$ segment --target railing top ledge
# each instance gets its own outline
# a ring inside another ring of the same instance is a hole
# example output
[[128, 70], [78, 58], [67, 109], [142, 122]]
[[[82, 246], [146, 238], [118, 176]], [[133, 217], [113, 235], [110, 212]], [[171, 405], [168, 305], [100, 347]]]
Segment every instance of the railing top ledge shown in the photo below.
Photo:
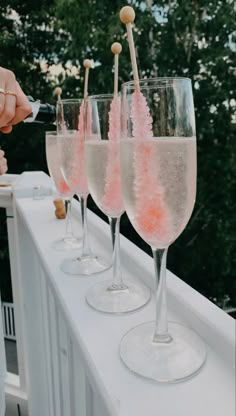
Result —
[[[16, 207], [24, 234], [20, 237], [28, 241], [29, 245], [38, 257], [46, 279], [53, 291], [58, 306], [63, 311], [66, 321], [82, 351], [83, 358], [102, 395], [119, 410], [119, 415], [124, 416], [136, 414], [154, 416], [158, 408], [159, 412], [168, 416], [174, 413], [177, 415], [190, 414], [194, 416], [207, 413], [207, 407], [211, 407], [211, 413], [217, 416], [224, 414], [232, 415], [233, 382], [234, 348], [234, 327], [235, 321], [214, 305], [175, 276], [169, 272], [167, 279], [168, 286], [170, 318], [191, 325], [202, 335], [208, 346], [208, 355], [206, 364], [198, 375], [189, 381], [169, 386], [151, 383], [132, 374], [124, 367], [119, 358], [119, 341], [127, 330], [142, 322], [154, 319], [154, 299], [143, 309], [138, 312], [124, 316], [112, 316], [96, 313], [85, 303], [85, 295], [89, 287], [98, 281], [109, 277], [109, 272], [89, 278], [83, 278], [66, 276], [60, 269], [62, 254], [52, 249], [52, 242], [62, 234], [64, 224], [53, 219], [53, 208], [50, 196], [38, 201], [33, 200], [34, 185], [45, 176], [40, 174], [31, 181], [33, 175], [25, 175], [15, 188]], [[153, 263], [151, 258], [125, 238], [121, 236], [121, 251], [123, 272], [129, 275], [135, 275], [152, 287]], [[92, 244], [95, 249], [106, 251], [109, 245], [109, 227], [90, 211], [88, 217], [92, 235]], [[39, 279], [38, 273], [30, 275], [30, 279]], [[74, 208], [77, 217], [78, 205], [75, 201]], [[48, 183], [45, 177], [45, 188]]]

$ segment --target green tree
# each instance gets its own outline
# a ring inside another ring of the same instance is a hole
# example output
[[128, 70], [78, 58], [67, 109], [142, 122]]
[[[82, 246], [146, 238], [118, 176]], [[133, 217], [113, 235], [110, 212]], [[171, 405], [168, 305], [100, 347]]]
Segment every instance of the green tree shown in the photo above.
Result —
[[[235, 11], [233, 1], [212, 0], [208, 3], [203, 0], [175, 0], [141, 1], [137, 0], [128, 2], [135, 7], [136, 17], [133, 31], [139, 67], [140, 77], [153, 76], [187, 76], [192, 79], [195, 102], [198, 143], [198, 190], [196, 206], [191, 221], [183, 234], [170, 249], [168, 262], [170, 269], [204, 294], [219, 304], [223, 304], [226, 294], [230, 297], [232, 304], [236, 305], [235, 266], [235, 221], [233, 195], [235, 187], [235, 151], [236, 103], [235, 99], [236, 75]], [[94, 58], [96, 68], [91, 72], [89, 89], [91, 93], [112, 91], [112, 71], [113, 60], [109, 46], [115, 41], [120, 41], [124, 49], [120, 57], [120, 82], [128, 80], [132, 76], [125, 27], [119, 22], [119, 10], [125, 4], [119, 0], [111, 2], [107, 0], [96, 2], [89, 0], [85, 3], [79, 0], [57, 0], [57, 14], [64, 29], [71, 33], [71, 40], [66, 46], [66, 60], [70, 57], [81, 64], [85, 57]], [[123, 232], [127, 234], [133, 233], [133, 239], [149, 252], [148, 248], [129, 227], [127, 219], [123, 219]]]
[[[236, 51], [234, 2], [230, 0], [212, 0], [207, 3], [203, 0], [130, 0], [136, 11], [134, 34], [140, 77], [153, 76], [187, 76], [192, 79], [195, 103], [198, 143], [198, 193], [194, 212], [188, 227], [170, 249], [168, 260], [168, 267], [199, 291], [222, 306], [226, 294], [232, 304], [236, 306], [235, 265], [235, 223], [234, 204], [236, 144], [235, 140], [236, 112], [235, 90], [236, 86]], [[112, 91], [113, 85], [112, 69], [113, 57], [110, 48], [114, 41], [122, 42], [123, 51], [120, 56], [119, 83], [129, 80], [132, 76], [126, 31], [119, 19], [119, 12], [124, 3], [120, 0], [86, 0], [38, 0], [10, 1], [2, 0], [0, 7], [0, 58], [4, 65], [14, 70], [28, 94], [53, 102], [52, 90], [55, 84], [48, 66], [61, 63], [64, 72], [56, 79], [63, 87], [63, 96], [82, 96], [84, 70], [82, 64], [84, 58], [94, 59], [95, 67], [90, 73], [89, 93], [104, 93]], [[46, 170], [44, 150], [44, 132], [41, 127], [18, 126], [9, 137], [1, 137], [1, 146], [6, 149], [11, 173], [37, 169]], [[136, 235], [125, 216], [122, 220], [122, 230], [144, 249], [150, 253], [148, 246]], [[80, 73], [74, 77], [69, 68], [80, 67]], [[41, 71], [43, 61], [45, 70]]]
[[[44, 101], [49, 100], [56, 100], [52, 95], [53, 87], [50, 82], [47, 70], [42, 71], [41, 62], [49, 65], [60, 59], [60, 49], [63, 43], [63, 32], [58, 32], [58, 28], [53, 6], [54, 2], [50, 0], [37, 1], [39, 0], [9, 1], [1, 0], [0, 9], [0, 61], [2, 66], [14, 71], [26, 94], [31, 95], [36, 98], [40, 98]], [[0, 144], [6, 153], [10, 173], [20, 173], [26, 170], [47, 170], [44, 147], [44, 131], [46, 127], [38, 126], [26, 125], [22, 124], [14, 127], [13, 132], [9, 135], [4, 135], [0, 133]], [[1, 210], [0, 217], [0, 251], [1, 273], [0, 287], [2, 291], [2, 298], [5, 300], [11, 300], [10, 280], [10, 274], [7, 243], [6, 232], [6, 223], [4, 210]], [[55, 36], [55, 32], [60, 34]]]

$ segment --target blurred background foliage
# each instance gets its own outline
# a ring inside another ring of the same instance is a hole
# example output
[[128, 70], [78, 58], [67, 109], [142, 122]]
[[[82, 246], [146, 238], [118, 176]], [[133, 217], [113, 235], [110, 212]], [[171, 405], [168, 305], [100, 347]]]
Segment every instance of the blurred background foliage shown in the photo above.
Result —
[[[196, 205], [191, 220], [186, 229], [169, 250], [168, 267], [190, 285], [222, 307], [236, 306], [236, 231], [235, 208], [236, 171], [236, 96], [236, 31], [235, 26], [236, 8], [234, 0], [148, 0], [144, 1], [136, 0], [128, 2], [135, 8], [136, 14], [134, 34], [140, 77], [159, 76], [186, 76], [192, 79], [196, 113], [198, 148], [198, 189]], [[84, 71], [82, 63], [84, 58], [94, 59], [94, 69], [90, 72], [89, 93], [105, 93], [113, 90], [113, 57], [109, 49], [114, 41], [121, 41], [123, 49], [120, 59], [119, 83], [128, 81], [132, 76], [126, 31], [119, 19], [119, 11], [125, 2], [118, 0], [86, 0], [0, 0], [0, 60], [3, 66], [13, 70], [26, 93], [45, 102], [55, 103], [54, 88], [59, 84], [62, 88], [64, 97], [82, 96]], [[10, 173], [20, 173], [25, 170], [43, 170], [47, 172], [44, 145], [44, 134], [51, 126], [20, 124], [7, 136], [1, 135], [0, 143], [7, 155]], [[9, 268], [7, 257], [5, 220], [3, 209], [0, 213], [0, 253], [2, 298], [8, 301], [11, 296], [10, 283], [6, 284]], [[122, 219], [122, 232], [150, 254], [149, 248], [135, 232], [124, 215]], [[89, 207], [99, 213], [91, 198]]]

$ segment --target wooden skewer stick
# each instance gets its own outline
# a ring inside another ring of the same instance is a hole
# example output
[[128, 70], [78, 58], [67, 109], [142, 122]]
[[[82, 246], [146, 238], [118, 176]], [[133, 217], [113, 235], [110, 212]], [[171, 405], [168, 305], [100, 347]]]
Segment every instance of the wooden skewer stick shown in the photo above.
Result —
[[130, 6], [124, 6], [120, 11], [120, 21], [126, 25], [128, 40], [130, 52], [132, 69], [133, 71], [133, 76], [136, 90], [140, 91], [139, 80], [138, 70], [137, 65], [135, 50], [133, 37], [132, 28], [132, 24], [135, 18], [135, 14], [134, 9]]
[[60, 87], [56, 87], [54, 92], [57, 97], [58, 111], [59, 109], [57, 116], [58, 123], [60, 126], [62, 130], [66, 130], [66, 128], [64, 118], [64, 111], [61, 97], [62, 95], [62, 89]]
[[118, 94], [118, 74], [119, 56], [120, 52], [121, 54], [122, 48], [122, 47], [120, 43], [116, 42], [112, 44], [111, 49], [111, 50], [114, 55], [114, 96], [117, 96]]
[[85, 59], [83, 62], [83, 64], [85, 68], [85, 73], [84, 90], [84, 98], [85, 100], [88, 95], [88, 81], [89, 73], [89, 69], [92, 68], [92, 61], [88, 59]]

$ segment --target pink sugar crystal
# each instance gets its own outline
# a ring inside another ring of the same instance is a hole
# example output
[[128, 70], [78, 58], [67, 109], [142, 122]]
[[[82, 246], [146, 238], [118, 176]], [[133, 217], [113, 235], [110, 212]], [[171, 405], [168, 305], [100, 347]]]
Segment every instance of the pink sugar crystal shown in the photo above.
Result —
[[123, 211], [123, 205], [121, 193], [120, 163], [119, 158], [119, 149], [120, 127], [120, 98], [117, 96], [115, 96], [112, 101], [109, 114], [109, 130], [108, 134], [109, 140], [109, 145], [108, 160], [106, 172], [106, 181], [105, 192], [102, 201], [102, 205], [107, 212], [113, 213], [114, 217], [120, 215]]
[[109, 140], [114, 141], [118, 141], [120, 137], [120, 97], [116, 96], [115, 96], [112, 101], [111, 103], [109, 115], [109, 130], [108, 134]]
[[78, 119], [78, 128], [79, 136], [83, 137], [84, 135], [84, 110], [85, 112], [84, 104], [84, 100], [82, 100], [82, 102], [80, 106], [79, 114]]
[[135, 146], [134, 160], [135, 180], [135, 193], [136, 197], [135, 216], [135, 225], [138, 232], [148, 241], [168, 241], [172, 233], [172, 228], [170, 212], [164, 200], [165, 192], [161, 184], [157, 180], [157, 171], [158, 167], [150, 144], [146, 143], [136, 143]]
[[[84, 194], [88, 194], [88, 187], [85, 170], [84, 144], [84, 116], [85, 118], [84, 111], [85, 113], [84, 99], [81, 104], [79, 113], [78, 122], [78, 138], [77, 151], [76, 158], [77, 162], [76, 171], [76, 175], [78, 178], [78, 187], [80, 195]], [[87, 119], [87, 126], [88, 136], [91, 131], [91, 114], [90, 110], [88, 110]]]
[[64, 194], [69, 193], [70, 191], [70, 189], [68, 185], [64, 179], [65, 178], [61, 178], [58, 183], [57, 186], [58, 184], [58, 188], [59, 192], [63, 193]]
[[153, 136], [152, 127], [152, 118], [150, 114], [150, 111], [147, 104], [146, 99], [143, 94], [139, 91], [135, 91], [132, 96], [131, 117], [133, 124], [133, 137], [138, 139], [142, 139], [149, 138]]
[[[152, 126], [152, 118], [145, 98], [141, 92], [135, 91], [132, 96], [131, 117], [133, 124], [133, 128], [132, 135], [137, 141], [135, 145], [134, 160], [135, 184], [136, 205], [135, 210], [135, 223], [137, 231], [148, 241], [156, 240], [155, 236], [159, 236], [159, 239], [164, 240], [170, 236], [172, 227], [170, 213], [168, 208], [164, 200], [164, 190], [161, 184], [157, 182], [157, 177], [156, 173], [158, 168], [151, 144], [142, 141], [153, 137]], [[140, 142], [137, 140], [143, 140]]]

